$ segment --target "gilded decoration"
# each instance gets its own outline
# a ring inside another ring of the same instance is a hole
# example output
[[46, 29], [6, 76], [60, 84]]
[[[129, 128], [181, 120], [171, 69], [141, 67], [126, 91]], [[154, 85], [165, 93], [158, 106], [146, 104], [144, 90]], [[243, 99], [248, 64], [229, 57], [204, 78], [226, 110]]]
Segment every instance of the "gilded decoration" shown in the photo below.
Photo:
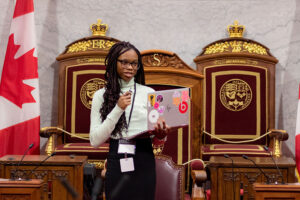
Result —
[[162, 154], [164, 146], [165, 145], [156, 146], [152, 145], [153, 147], [153, 151], [154, 155], [158, 155]]
[[221, 59], [223, 60], [218, 60], [214, 61], [214, 64], [218, 65], [229, 64], [243, 64], [256, 65], [259, 63], [256, 61], [251, 60], [247, 59]]
[[204, 54], [213, 54], [218, 53], [229, 52], [229, 43], [227, 42], [219, 42], [221, 43], [216, 43], [206, 48]]
[[242, 41], [234, 40], [232, 41], [220, 42], [213, 44], [209, 46], [205, 49], [204, 54], [208, 55], [209, 54], [214, 54], [219, 53], [230, 52], [237, 53], [235, 52], [241, 53], [245, 52], [247, 53], [263, 55], [268, 55], [267, 50], [267, 49], [260, 45], [255, 43]]
[[85, 82], [82, 86], [80, 90], [80, 95], [81, 101], [84, 106], [89, 109], [91, 109], [91, 106], [94, 93], [105, 85], [106, 82], [102, 79], [98, 78], [94, 78]]
[[102, 21], [101, 19], [97, 19], [97, 24], [92, 24], [90, 27], [91, 30], [93, 35], [98, 36], [105, 36], [108, 29], [108, 25], [106, 24], [102, 24], [101, 21]]
[[82, 52], [93, 50], [100, 50], [98, 49], [105, 50], [109, 50], [115, 43], [116, 42], [102, 39], [89, 39], [91, 40], [84, 41], [80, 41], [75, 43], [68, 47], [67, 53], [71, 53]]
[[243, 25], [239, 25], [237, 20], [235, 20], [233, 25], [229, 25], [227, 26], [227, 30], [229, 34], [230, 37], [243, 37], [244, 29], [245, 31], [245, 26]]
[[245, 42], [243, 44], [243, 49], [245, 49], [250, 53], [254, 53], [262, 55], [267, 55], [267, 51], [266, 48], [263, 47], [257, 44]]
[[105, 59], [106, 58], [97, 57], [99, 58], [81, 58], [77, 59], [77, 63], [100, 63], [104, 65]]
[[182, 62], [177, 58], [174, 56], [170, 56], [162, 54], [156, 53], [154, 54], [146, 55], [142, 57], [142, 61], [144, 66], [149, 67], [172, 67], [177, 69], [182, 68], [184, 68], [184, 66]]
[[105, 161], [95, 160], [88, 160], [88, 163], [96, 166], [94, 167], [97, 169], [104, 169], [105, 165]]
[[229, 110], [234, 111], [239, 111], [243, 110], [248, 107], [251, 102], [252, 98], [252, 91], [248, 83], [240, 79], [231, 79], [229, 80], [223, 84], [220, 90], [220, 99], [224, 107], [225, 107]]

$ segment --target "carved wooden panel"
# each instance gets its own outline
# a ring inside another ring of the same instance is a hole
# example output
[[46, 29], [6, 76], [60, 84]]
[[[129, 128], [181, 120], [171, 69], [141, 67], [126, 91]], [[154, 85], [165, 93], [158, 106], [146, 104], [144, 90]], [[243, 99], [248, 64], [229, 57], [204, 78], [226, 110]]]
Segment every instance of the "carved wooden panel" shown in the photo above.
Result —
[[[240, 199], [240, 194], [241, 188], [243, 191], [243, 200], [255, 200], [254, 191], [253, 187], [254, 183], [265, 183], [266, 179], [259, 169], [254, 166], [251, 162], [240, 157], [232, 157], [234, 164], [233, 169], [232, 166], [231, 160], [223, 157], [212, 156], [210, 160], [210, 164], [209, 168], [211, 173], [211, 200], [230, 200], [234, 199], [234, 193], [235, 195], [235, 199]], [[270, 183], [274, 183], [277, 182], [281, 183], [282, 179], [277, 170], [273, 162], [270, 157], [251, 157], [256, 163], [264, 172], [269, 178]], [[276, 159], [276, 161], [282, 174], [285, 183], [294, 182], [294, 178], [295, 162], [290, 158], [283, 157]]]
[[31, 200], [31, 196], [29, 195], [23, 195], [13, 194], [9, 194], [7, 195], [0, 195], [2, 196], [2, 200]]
[[[60, 181], [60, 178], [63, 177], [67, 180], [74, 189], [78, 193], [81, 198], [83, 194], [83, 167], [87, 159], [87, 156], [75, 156], [75, 158], [71, 158], [68, 156], [55, 156], [47, 160], [43, 165], [38, 167], [35, 171], [31, 171], [46, 157], [44, 156], [27, 155], [20, 166], [18, 172], [16, 173], [17, 177], [26, 178], [30, 175], [29, 178], [32, 179], [42, 179], [46, 183], [44, 187], [42, 187], [42, 191], [48, 191], [48, 200], [61, 200], [72, 199], [72, 197], [63, 186]], [[2, 178], [9, 178], [15, 173], [16, 165], [21, 156], [14, 156], [14, 161], [8, 161], [8, 158], [13, 156], [5, 156], [0, 159], [0, 168], [2, 167], [4, 172]]]

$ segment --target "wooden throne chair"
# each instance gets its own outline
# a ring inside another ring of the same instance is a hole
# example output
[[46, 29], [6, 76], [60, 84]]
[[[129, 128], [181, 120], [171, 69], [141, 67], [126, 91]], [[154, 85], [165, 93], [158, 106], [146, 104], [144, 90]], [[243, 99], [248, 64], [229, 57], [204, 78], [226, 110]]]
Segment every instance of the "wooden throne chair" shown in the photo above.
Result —
[[[175, 53], [162, 50], [146, 50], [141, 52], [142, 56], [142, 60], [144, 67], [146, 84], [156, 90], [162, 90], [180, 88], [186, 87], [190, 89], [190, 97], [191, 101], [190, 112], [190, 122], [188, 126], [184, 126], [171, 130], [167, 137], [167, 142], [160, 144], [153, 143], [154, 153], [157, 155], [162, 154], [170, 156], [176, 164], [180, 165], [189, 161], [194, 158], [199, 158], [200, 154], [199, 148], [200, 140], [200, 128], [201, 108], [202, 100], [201, 96], [202, 88], [203, 76], [183, 62]], [[190, 165], [186, 169], [186, 187], [189, 188], [190, 184]]]
[[190, 89], [190, 97], [191, 101], [190, 114], [190, 121], [189, 125], [174, 129], [169, 133], [167, 141], [162, 148], [156, 149], [156, 153], [160, 153], [171, 156], [174, 162], [178, 164], [181, 164], [188, 161], [193, 158], [199, 157], [199, 140], [201, 109], [201, 92], [203, 76], [183, 62], [175, 53], [162, 50], [147, 50], [141, 52], [144, 67], [146, 84], [156, 90], [162, 90], [180, 88], [186, 87]]
[[119, 40], [105, 36], [108, 26], [105, 24], [101, 24], [101, 20], [98, 20], [98, 23], [91, 25], [92, 36], [77, 40], [66, 46], [66, 49], [57, 58], [59, 65], [59, 77], [58, 100], [58, 122], [57, 127], [48, 127], [42, 128], [40, 132], [41, 136], [49, 137], [46, 147], [46, 152], [49, 156], [53, 151], [58, 155], [88, 155], [88, 163], [95, 164], [97, 169], [102, 169], [109, 149], [109, 144], [105, 143], [97, 148], [93, 148], [90, 144], [89, 138], [90, 114], [91, 104], [94, 92], [105, 85], [105, 80], [104, 76], [105, 70], [105, 66], [104, 62], [110, 48], [114, 44]]
[[250, 156], [269, 156], [269, 152], [265, 151], [263, 146], [267, 145], [276, 157], [281, 155], [281, 143], [288, 138], [288, 134], [283, 130], [275, 130], [275, 66], [278, 61], [270, 52], [268, 48], [261, 44], [253, 40], [242, 38], [245, 27], [240, 25], [235, 21], [234, 25], [228, 26], [229, 38], [216, 41], [203, 48], [203, 50], [194, 60], [197, 66], [197, 70], [204, 75], [203, 93], [202, 128], [202, 132], [201, 159], [208, 161], [210, 156], [223, 156], [227, 154], [231, 156], [240, 156], [243, 154]]

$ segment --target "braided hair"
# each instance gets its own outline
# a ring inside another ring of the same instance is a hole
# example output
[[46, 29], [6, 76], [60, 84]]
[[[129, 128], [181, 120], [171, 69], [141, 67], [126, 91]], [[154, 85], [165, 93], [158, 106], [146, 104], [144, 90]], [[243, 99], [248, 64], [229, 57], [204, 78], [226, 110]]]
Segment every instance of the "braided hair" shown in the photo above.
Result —
[[[135, 82], [140, 84], [145, 85], [144, 69], [142, 63], [141, 55], [138, 49], [134, 46], [128, 42], [122, 41], [124, 42], [119, 42], [113, 45], [110, 50], [105, 60], [106, 70], [105, 74], [105, 78], [107, 82], [105, 87], [105, 91], [103, 95], [104, 101], [100, 109], [100, 113], [102, 118], [102, 123], [106, 119], [107, 115], [111, 112], [116, 105], [120, 96], [121, 89], [119, 81], [120, 77], [117, 71], [117, 61], [120, 55], [121, 55], [129, 50], [133, 49], [138, 56], [138, 62], [139, 68], [134, 78]], [[123, 130], [127, 128], [125, 113], [125, 111], [121, 116], [114, 129], [111, 135], [115, 136], [118, 134], [120, 137]]]

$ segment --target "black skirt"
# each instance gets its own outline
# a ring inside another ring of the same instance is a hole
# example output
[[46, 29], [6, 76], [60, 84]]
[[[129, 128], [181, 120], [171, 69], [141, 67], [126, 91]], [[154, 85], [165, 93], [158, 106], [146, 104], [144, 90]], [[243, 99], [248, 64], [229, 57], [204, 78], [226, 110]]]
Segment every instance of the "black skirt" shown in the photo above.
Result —
[[105, 193], [107, 200], [128, 200], [126, 199], [135, 200], [154, 200], [155, 194], [156, 173], [155, 172], [155, 161], [152, 147], [152, 143], [150, 137], [145, 139], [136, 139], [136, 151], [134, 155], [127, 154], [127, 157], [133, 157], [135, 170], [130, 172], [121, 172], [120, 167], [120, 159], [124, 158], [125, 154], [118, 154], [118, 150], [119, 140], [110, 139], [110, 147], [108, 156], [107, 161], [107, 169], [105, 181]]

